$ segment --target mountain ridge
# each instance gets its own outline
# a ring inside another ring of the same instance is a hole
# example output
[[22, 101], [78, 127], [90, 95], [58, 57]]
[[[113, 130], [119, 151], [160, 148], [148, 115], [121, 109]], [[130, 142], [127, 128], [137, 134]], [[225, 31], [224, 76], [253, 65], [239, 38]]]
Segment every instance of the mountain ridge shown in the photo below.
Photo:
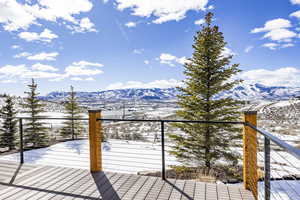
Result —
[[[79, 101], [109, 101], [132, 100], [155, 101], [174, 101], [179, 93], [178, 88], [131, 88], [127, 89], [106, 90], [93, 92], [76, 92]], [[281, 99], [287, 99], [293, 97], [300, 97], [300, 87], [273, 86], [266, 86], [261, 84], [255, 83], [257, 84], [242, 84], [237, 86], [231, 90], [218, 94], [213, 98], [231, 97], [236, 99], [247, 100], [251, 100], [266, 99], [270, 100]], [[54, 101], [65, 101], [67, 96], [68, 96], [68, 92], [53, 91], [44, 96], [38, 97], [43, 100]]]

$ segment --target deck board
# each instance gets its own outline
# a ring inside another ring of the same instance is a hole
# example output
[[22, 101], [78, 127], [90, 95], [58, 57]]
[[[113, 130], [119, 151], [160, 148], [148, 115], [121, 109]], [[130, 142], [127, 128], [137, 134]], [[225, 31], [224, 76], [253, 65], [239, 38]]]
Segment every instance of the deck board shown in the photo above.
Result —
[[222, 184], [218, 184], [217, 187], [217, 194], [220, 200], [230, 200], [230, 198], [228, 190], [226, 185]]
[[151, 200], [219, 200], [255, 200], [250, 192], [241, 187], [235, 186], [228, 186], [223, 184], [203, 183], [201, 182], [170, 179], [165, 181], [160, 178], [128, 174], [105, 172], [91, 173], [87, 170], [61, 167], [29, 165], [20, 165], [16, 163], [6, 161], [4, 162], [0, 161], [0, 199], [11, 200], [80, 200], [84, 199], [91, 200], [101, 199], [106, 200], [140, 200], [144, 199]]
[[137, 181], [140, 177], [141, 176], [134, 175], [130, 175], [126, 181], [126, 182], [121, 185], [120, 186], [117, 190], [117, 192], [112, 194], [110, 198], [115, 200], [122, 199], [123, 197], [126, 193], [133, 185], [133, 184], [137, 182]]
[[140, 176], [139, 178], [125, 194], [122, 199], [127, 200], [135, 199], [134, 198], [135, 196], [147, 181], [147, 179], [150, 177]]
[[193, 199], [195, 188], [195, 181], [186, 181], [183, 191], [183, 196], [182, 194], [181, 200], [188, 200]]
[[182, 193], [185, 183], [185, 181], [181, 180], [177, 180], [175, 184], [174, 183], [174, 187], [171, 194], [169, 198], [171, 200], [180, 200], [182, 195]]
[[162, 188], [157, 199], [160, 200], [169, 199], [169, 198], [171, 194], [173, 189], [173, 185], [175, 184], [176, 180], [177, 179], [173, 179], [166, 181], [166, 182]]
[[155, 184], [152, 186], [147, 195], [145, 198], [145, 200], [157, 199], [162, 188], [165, 183], [165, 182], [157, 180]]

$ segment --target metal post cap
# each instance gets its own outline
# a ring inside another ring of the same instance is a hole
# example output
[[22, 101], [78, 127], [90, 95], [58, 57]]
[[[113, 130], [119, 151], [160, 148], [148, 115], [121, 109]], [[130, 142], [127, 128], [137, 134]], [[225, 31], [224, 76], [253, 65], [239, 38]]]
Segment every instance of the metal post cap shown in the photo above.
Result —
[[257, 115], [257, 111], [244, 111], [244, 114], [247, 115]]
[[99, 109], [97, 110], [88, 110], [89, 113], [95, 113], [103, 111]]

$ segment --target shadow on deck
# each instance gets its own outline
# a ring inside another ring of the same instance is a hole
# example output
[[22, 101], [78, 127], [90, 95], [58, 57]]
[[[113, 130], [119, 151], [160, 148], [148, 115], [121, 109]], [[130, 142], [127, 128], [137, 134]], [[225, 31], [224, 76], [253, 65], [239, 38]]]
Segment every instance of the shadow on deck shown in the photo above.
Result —
[[136, 199], [147, 199], [156, 200], [154, 199], [173, 200], [179, 199], [196, 200], [216, 200], [220, 199], [225, 200], [236, 200], [240, 199], [247, 200], [254, 199], [251, 193], [238, 186], [229, 186], [222, 184], [214, 184], [192, 181], [188, 181], [171, 179], [164, 181], [159, 178], [127, 174], [105, 172], [91, 173], [88, 170], [49, 166], [41, 166], [25, 164], [21, 165], [20, 164], [6, 161], [0, 161], [0, 199], [8, 199], [23, 200], [28, 199], [32, 200], [49, 199], [86, 199], [90, 200], [99, 199], [107, 200]]

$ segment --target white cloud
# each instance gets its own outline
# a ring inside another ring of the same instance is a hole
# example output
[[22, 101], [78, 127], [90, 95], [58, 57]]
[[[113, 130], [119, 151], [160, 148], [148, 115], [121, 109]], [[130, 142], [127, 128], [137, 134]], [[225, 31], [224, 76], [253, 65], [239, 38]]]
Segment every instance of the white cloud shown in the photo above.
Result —
[[16, 83], [18, 81], [9, 79], [7, 80], [1, 80], [0, 83]]
[[131, 1], [125, 0], [116, 0], [117, 4], [117, 8], [120, 10], [129, 9], [132, 11], [132, 15], [143, 17], [148, 17], [153, 16], [157, 18], [153, 20], [153, 24], [154, 23], [160, 24], [165, 22], [174, 20], [178, 21], [184, 18], [187, 12], [191, 10], [199, 11], [200, 10], [205, 10], [209, 0], [175, 0], [177, 1], [171, 0], [135, 0]]
[[185, 57], [180, 57], [180, 58], [175, 56], [168, 53], [162, 53], [158, 59], [156, 60], [159, 60], [161, 64], [166, 64], [172, 67], [173, 67], [177, 64], [179, 63], [179, 64], [183, 65], [187, 62], [188, 62], [187, 58]]
[[295, 17], [299, 19], [300, 19], [300, 10], [296, 11], [290, 14], [290, 17]]
[[16, 58], [25, 58], [29, 60], [46, 60], [51, 61], [56, 60], [56, 57], [60, 54], [57, 52], [47, 53], [43, 52], [36, 54], [32, 54], [28, 52], [23, 52], [18, 54], [17, 54], [13, 57]]
[[[80, 62], [75, 62], [65, 68], [63, 73], [57, 73], [58, 69], [52, 66], [39, 63], [32, 65], [31, 68], [27, 68], [26, 65], [6, 65], [0, 68], [0, 81], [11, 81], [22, 80], [30, 78], [36, 78], [47, 79], [50, 81], [60, 81], [66, 78], [70, 78], [71, 80], [94, 81], [94, 79], [92, 76], [104, 73], [97, 68], [103, 66], [103, 64], [84, 61], [78, 61]], [[86, 78], [82, 77], [86, 76]]]
[[293, 43], [287, 43], [280, 46], [283, 48], [291, 47], [295, 46]]
[[136, 88], [170, 88], [182, 85], [182, 82], [174, 79], [170, 79], [168, 80], [157, 80], [150, 82], [146, 83], [138, 81], [130, 81], [123, 83], [119, 82], [111, 84], [106, 87], [107, 90], [121, 89]]
[[300, 69], [299, 69], [292, 67], [286, 67], [282, 68], [269, 70], [265, 69], [259, 69], [247, 71], [245, 71], [237, 76], [248, 82], [253, 83], [260, 83], [269, 86], [289, 86], [293, 87], [298, 86], [300, 85]]
[[66, 77], [62, 75], [62, 76], [55, 78], [48, 79], [48, 81], [53, 82], [59, 82], [63, 80], [65, 77], [66, 79]]
[[27, 52], [22, 52], [13, 56], [15, 57], [13, 58], [20, 58], [27, 57], [31, 55], [31, 53]]
[[69, 22], [76, 24], [79, 22], [75, 19], [74, 15], [77, 15], [83, 12], [88, 12], [92, 9], [93, 5], [89, 0], [62, 0], [64, 1], [58, 0], [39, 0], [38, 3], [40, 4], [36, 4], [32, 6], [26, 6], [26, 10], [31, 13], [38, 18], [46, 20], [55, 22], [59, 19], [62, 19]]
[[172, 61], [177, 59], [177, 57], [173, 55], [167, 53], [163, 53], [160, 55], [160, 59], [162, 62], [167, 61]]
[[299, 4], [300, 6], [300, 0], [291, 0], [289, 1], [293, 4]]
[[103, 73], [103, 71], [98, 69], [92, 69], [81, 66], [71, 66], [73, 65], [69, 66], [65, 68], [66, 76], [91, 76], [101, 74]]
[[213, 10], [215, 7], [212, 5], [211, 5], [206, 8], [209, 10]]
[[80, 27], [82, 30], [82, 32], [86, 31], [91, 32], [96, 32], [96, 29], [94, 27], [95, 25], [91, 22], [89, 18], [85, 17], [86, 18], [82, 18], [80, 21]]
[[57, 78], [62, 76], [61, 74], [57, 73], [50, 72], [40, 71], [28, 71], [20, 76], [23, 78], [38, 78], [36, 79], [43, 78]]
[[290, 28], [291, 26], [291, 25], [290, 21], [285, 19], [279, 18], [271, 20], [270, 20], [265, 23], [264, 27], [260, 28], [256, 28], [252, 30], [251, 29], [251, 33], [267, 32], [268, 31], [279, 29]]
[[276, 43], [266, 43], [261, 46], [271, 49], [269, 50], [276, 50], [276, 48], [280, 45]]
[[72, 77], [71, 79], [70, 77], [70, 80], [77, 81], [95, 81], [95, 79], [91, 77], [85, 78], [76, 77]]
[[262, 37], [267, 38], [268, 38], [274, 41], [290, 41], [292, 37], [293, 38], [297, 36], [297, 34], [296, 33], [287, 29], [274, 29], [267, 33]]
[[95, 30], [95, 25], [92, 23], [88, 17], [85, 17], [84, 19], [83, 17], [77, 25], [67, 25], [67, 29], [68, 27], [69, 29], [74, 31], [75, 32], [81, 33], [90, 32], [97, 32], [96, 28]]
[[196, 25], [201, 25], [205, 23], [205, 19], [200, 19], [198, 20], [197, 20], [193, 23]]
[[283, 43], [285, 44], [279, 43], [266, 43], [261, 46], [264, 47], [271, 49], [269, 50], [276, 50], [278, 49], [291, 47], [296, 46], [292, 43]]
[[287, 29], [291, 27], [292, 27], [291, 22], [288, 20], [280, 18], [275, 19], [271, 20], [270, 20], [265, 23], [264, 27], [258, 28], [251, 30], [251, 33], [255, 33], [266, 32], [263, 38], [267, 38], [273, 41], [284, 42], [290, 42], [292, 39], [293, 38], [297, 36], [298, 35], [294, 32], [290, 30]]
[[[156, 60], [159, 60], [161, 64], [165, 64], [170, 66], [173, 67], [177, 64], [183, 65], [190, 62], [186, 57], [177, 57], [171, 54], [167, 53], [161, 53], [158, 59], [157, 57]], [[222, 52], [222, 56], [226, 57], [236, 55], [232, 50], [226, 47], [225, 47]]]
[[19, 29], [26, 29], [31, 25], [35, 23], [36, 17], [30, 13], [26, 11], [24, 5], [20, 4], [15, 0], [1, 0], [0, 3], [0, 23], [3, 23], [3, 28], [8, 31], [15, 31]]
[[6, 78], [7, 80], [5, 81], [17, 81], [13, 79], [35, 78], [56, 78], [62, 76], [61, 74], [49, 72], [37, 71], [33, 71], [29, 69], [24, 65], [6, 65], [0, 68], [0, 77], [2, 78]]
[[146, 61], [145, 59], [144, 64], [148, 65], [150, 63], [147, 59]]
[[79, 77], [73, 77], [69, 80], [78, 81], [82, 81], [83, 79]]
[[86, 67], [87, 66], [102, 67], [103, 67], [103, 64], [95, 62], [90, 62], [82, 60], [82, 61], [77, 62], [73, 62], [73, 65], [78, 66]]
[[55, 72], [53, 71], [58, 71], [58, 69], [52, 66], [39, 63], [35, 63], [37, 64], [32, 65], [32, 69], [34, 70], [43, 71], [51, 71]]
[[23, 39], [30, 42], [31, 41], [36, 41], [51, 42], [53, 38], [54, 39], [59, 37], [58, 36], [52, 32], [52, 31], [48, 29], [44, 29], [44, 31], [40, 33], [32, 32], [22, 32], [18, 34], [19, 38]]
[[84, 80], [86, 81], [94, 81], [96, 80], [92, 77], [89, 77]]
[[222, 52], [222, 56], [224, 57], [233, 56], [237, 54], [235, 53], [230, 49], [226, 47], [225, 46]]
[[86, 18], [79, 19], [74, 17], [84, 12], [88, 12], [92, 9], [93, 5], [89, 0], [39, 0], [34, 3], [30, 3], [26, 0], [23, 4], [14, 0], [1, 0], [0, 5], [0, 25], [2, 22], [4, 30], [11, 31], [16, 31], [20, 29], [26, 30], [33, 24], [39, 25], [38, 20], [43, 20], [55, 22], [58, 22], [59, 19], [79, 26], [80, 28], [85, 30], [94, 31], [92, 23]]
[[134, 49], [133, 52], [135, 54], [142, 54], [144, 51], [144, 49]]
[[17, 49], [22, 48], [18, 45], [12, 45], [11, 48], [13, 49]]
[[4, 78], [10, 77], [14, 77], [19, 76], [23, 74], [28, 71], [28, 70], [25, 65], [15, 65], [17, 66], [11, 65], [6, 65], [0, 68], [0, 77], [4, 75], [6, 77]]
[[56, 60], [56, 57], [60, 54], [56, 52], [49, 53], [41, 52], [41, 53], [33, 55], [28, 56], [27, 59], [30, 60], [46, 60], [51, 61]]
[[[64, 71], [64, 75], [63, 73], [62, 76], [55, 79], [50, 80], [53, 81], [60, 81], [65, 78], [69, 77], [71, 80], [80, 81], [78, 80], [92, 81], [94, 80], [92, 76], [98, 75], [103, 73], [103, 71], [98, 69], [99, 67], [103, 67], [103, 64], [95, 62], [92, 62], [84, 61], [83, 60], [78, 62], [73, 62], [72, 65], [67, 66]], [[82, 78], [82, 76], [89, 76], [86, 78]]]
[[177, 58], [176, 62], [177, 62], [182, 65], [184, 65], [184, 64], [189, 62], [187, 58], [185, 57], [179, 57], [181, 58]]
[[252, 46], [247, 46], [244, 51], [246, 53], [248, 53], [255, 47], [251, 45]]
[[136, 27], [137, 23], [136, 25], [136, 22], [128, 22], [124, 25], [130, 28], [135, 27]]
[[[7, 65], [0, 68], [0, 77], [2, 78], [52, 78], [59, 77], [62, 75], [60, 74], [50, 72], [34, 71], [29, 70], [25, 65], [15, 65], [17, 66], [11, 65]], [[8, 79], [10, 80], [12, 79]], [[15, 81], [14, 79], [13, 81]]]

